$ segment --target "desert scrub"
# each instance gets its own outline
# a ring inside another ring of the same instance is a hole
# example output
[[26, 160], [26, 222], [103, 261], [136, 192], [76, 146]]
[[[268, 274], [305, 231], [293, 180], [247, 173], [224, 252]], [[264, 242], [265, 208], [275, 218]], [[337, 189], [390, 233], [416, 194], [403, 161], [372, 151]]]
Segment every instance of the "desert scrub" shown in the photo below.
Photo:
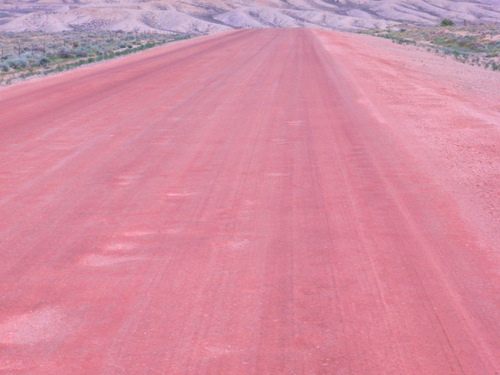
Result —
[[37, 60], [34, 64], [34, 66], [41, 67], [46, 67], [50, 65], [51, 64], [51, 60], [46, 56], [43, 56]]
[[442, 20], [440, 25], [443, 27], [452, 26], [454, 25], [454, 22], [451, 20], [446, 18]]
[[79, 57], [86, 57], [88, 54], [89, 53], [84, 50], [80, 48], [78, 48], [74, 50], [73, 51], [74, 56]]
[[475, 25], [455, 25], [452, 27], [433, 27], [427, 26], [405, 25], [383, 29], [373, 29], [361, 32], [370, 35], [391, 39], [394, 42], [400, 44], [411, 44], [442, 56], [450, 56], [463, 63], [478, 65], [488, 69], [497, 70], [500, 63], [500, 42], [499, 38], [500, 32], [500, 25], [496, 24], [479, 24]]
[[7, 60], [7, 63], [10, 68], [18, 70], [26, 68], [29, 65], [27, 60], [24, 58], [14, 58], [16, 59]]
[[167, 34], [102, 31], [98, 32], [78, 31], [64, 31], [66, 32], [54, 33], [26, 32], [22, 33], [0, 33], [1, 52], [0, 57], [0, 84], [4, 85], [24, 77], [64, 71], [85, 64], [101, 61], [135, 52], [177, 40], [189, 38], [191, 36], [184, 34]]
[[64, 46], [62, 47], [61, 47], [57, 53], [59, 57], [64, 58], [70, 58], [74, 57], [74, 55], [68, 47]]

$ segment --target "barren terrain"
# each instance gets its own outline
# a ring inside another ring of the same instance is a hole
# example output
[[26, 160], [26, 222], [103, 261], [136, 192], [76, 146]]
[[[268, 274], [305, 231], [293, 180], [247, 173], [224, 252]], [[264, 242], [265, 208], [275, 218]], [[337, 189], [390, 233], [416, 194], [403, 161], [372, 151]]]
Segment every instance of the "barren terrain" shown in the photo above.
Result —
[[89, 30], [158, 31], [165, 32], [172, 31], [188, 33], [213, 33], [238, 28], [286, 27], [311, 27], [323, 29], [360, 30], [385, 26], [400, 22], [436, 25], [445, 17], [461, 22], [465, 20], [471, 23], [491, 23], [500, 21], [500, 3], [496, 0], [411, 0], [383, 0], [379, 1], [365, 0], [221, 0], [192, 1], [174, 0], [119, 1], [93, 0], [15, 0], [0, 0], [0, 30], [21, 32], [25, 30], [51, 32], [67, 30]]
[[8, 374], [284, 374], [422, 375], [437, 374], [496, 375], [500, 370], [500, 233], [499, 74], [369, 36], [308, 29], [238, 30], [178, 43], [63, 74], [0, 89], [0, 372]]

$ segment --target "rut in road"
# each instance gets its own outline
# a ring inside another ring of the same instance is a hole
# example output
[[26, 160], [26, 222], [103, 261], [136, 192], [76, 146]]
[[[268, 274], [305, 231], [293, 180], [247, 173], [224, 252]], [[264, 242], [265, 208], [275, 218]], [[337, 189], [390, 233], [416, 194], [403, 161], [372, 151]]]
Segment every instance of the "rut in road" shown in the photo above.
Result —
[[335, 56], [327, 52], [314, 31], [303, 29], [233, 31], [150, 51], [132, 57], [0, 91], [0, 179], [1, 303], [0, 320], [0, 369], [9, 373], [56, 374], [495, 374], [500, 368], [499, 286], [493, 282], [499, 269], [483, 246], [471, 261], [475, 230], [462, 220], [459, 211], [405, 146], [414, 140], [401, 138], [369, 111], [359, 85]]

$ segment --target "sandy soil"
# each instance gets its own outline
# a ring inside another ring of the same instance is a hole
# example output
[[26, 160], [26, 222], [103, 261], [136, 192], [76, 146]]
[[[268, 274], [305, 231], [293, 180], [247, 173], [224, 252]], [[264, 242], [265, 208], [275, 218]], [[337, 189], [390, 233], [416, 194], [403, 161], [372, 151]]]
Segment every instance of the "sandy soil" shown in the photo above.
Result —
[[394, 374], [496, 374], [500, 369], [500, 256], [498, 247], [499, 133], [497, 74], [365, 36], [301, 29], [270, 29], [231, 32], [187, 41], [76, 71], [0, 89], [0, 291], [0, 372], [19, 374]]
[[[484, 224], [477, 229], [499, 236], [497, 225], [500, 221], [500, 195], [497, 190], [500, 182], [499, 136], [500, 126], [500, 74], [464, 64], [410, 47], [402, 47], [387, 41], [355, 34], [340, 34], [339, 38], [327, 48], [335, 57], [347, 62], [350, 72], [364, 82], [360, 89], [365, 97], [363, 101], [378, 119], [406, 137], [416, 140], [407, 146], [423, 164], [442, 170], [439, 176], [442, 187], [452, 187], [451, 194], [458, 198], [465, 217], [484, 218]], [[318, 32], [319, 37], [328, 44], [331, 34]], [[380, 50], [386, 51], [390, 58], [380, 58]]]

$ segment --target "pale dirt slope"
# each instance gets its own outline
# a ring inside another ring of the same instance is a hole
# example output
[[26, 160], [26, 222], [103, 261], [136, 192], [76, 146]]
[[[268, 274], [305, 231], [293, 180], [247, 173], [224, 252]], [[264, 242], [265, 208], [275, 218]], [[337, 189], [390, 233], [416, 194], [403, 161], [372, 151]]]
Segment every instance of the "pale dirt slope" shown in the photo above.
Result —
[[495, 0], [458, 1], [450, 0], [384, 0], [380, 1], [358, 0], [223, 0], [192, 1], [170, 0], [133, 1], [129, 0], [115, 1], [70, 0], [38, 1], [16, 1], [0, 0], [0, 30], [9, 31], [37, 30], [44, 31], [60, 31], [73, 29], [143, 31], [157, 30], [202, 33], [213, 33], [236, 28], [287, 27], [312, 27], [324, 29], [355, 30], [386, 26], [396, 22], [410, 22], [436, 25], [444, 16], [459, 21], [466, 20], [470, 22], [500, 22], [500, 3]]

